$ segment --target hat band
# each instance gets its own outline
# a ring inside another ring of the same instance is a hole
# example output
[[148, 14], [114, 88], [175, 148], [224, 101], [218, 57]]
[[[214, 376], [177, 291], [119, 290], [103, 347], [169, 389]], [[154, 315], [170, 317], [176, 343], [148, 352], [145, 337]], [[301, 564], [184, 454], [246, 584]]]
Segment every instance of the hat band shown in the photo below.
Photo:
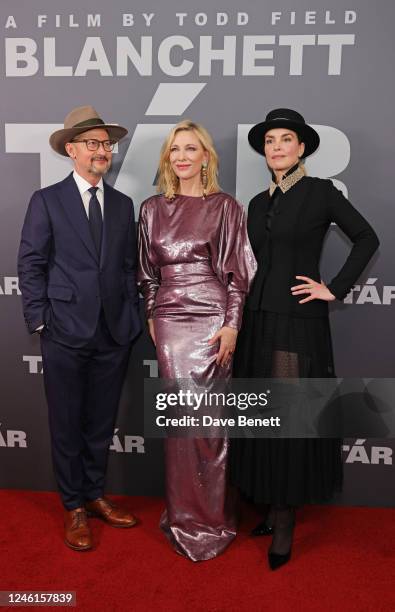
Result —
[[269, 121], [284, 120], [288, 121], [292, 121], [302, 124], [300, 125], [305, 125], [305, 123], [300, 122], [290, 119], [286, 117], [277, 117], [272, 119]]
[[92, 118], [81, 122], [74, 125], [73, 128], [86, 127], [94, 125], [97, 125], [102, 124], [100, 125], [105, 125], [104, 121], [102, 119], [98, 118]]

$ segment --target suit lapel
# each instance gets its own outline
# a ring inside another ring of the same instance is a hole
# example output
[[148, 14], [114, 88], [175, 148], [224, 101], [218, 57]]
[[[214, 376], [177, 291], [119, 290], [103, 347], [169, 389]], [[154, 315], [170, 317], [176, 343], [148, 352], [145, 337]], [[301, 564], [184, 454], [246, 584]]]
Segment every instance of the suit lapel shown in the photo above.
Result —
[[60, 190], [59, 197], [65, 212], [70, 222], [86, 247], [95, 260], [98, 261], [98, 257], [91, 233], [89, 223], [79, 191], [72, 174], [71, 174], [60, 184]]
[[119, 214], [118, 203], [112, 188], [103, 181], [104, 189], [104, 218], [103, 237], [100, 262], [103, 263], [108, 252], [112, 237], [114, 228], [119, 224]]

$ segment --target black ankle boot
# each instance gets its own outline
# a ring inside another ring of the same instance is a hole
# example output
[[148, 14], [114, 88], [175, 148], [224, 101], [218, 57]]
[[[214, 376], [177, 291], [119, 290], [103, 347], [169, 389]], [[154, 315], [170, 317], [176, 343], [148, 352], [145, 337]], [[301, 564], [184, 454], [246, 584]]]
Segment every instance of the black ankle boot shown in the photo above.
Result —
[[291, 557], [291, 553], [294, 527], [295, 525], [295, 511], [293, 507], [285, 507], [277, 508], [276, 513], [273, 538], [268, 554], [268, 559], [269, 565], [272, 570], [278, 569], [289, 561]]
[[291, 549], [285, 554], [274, 553], [269, 551], [268, 556], [269, 565], [272, 570], [275, 570], [286, 564], [290, 559], [291, 557]]

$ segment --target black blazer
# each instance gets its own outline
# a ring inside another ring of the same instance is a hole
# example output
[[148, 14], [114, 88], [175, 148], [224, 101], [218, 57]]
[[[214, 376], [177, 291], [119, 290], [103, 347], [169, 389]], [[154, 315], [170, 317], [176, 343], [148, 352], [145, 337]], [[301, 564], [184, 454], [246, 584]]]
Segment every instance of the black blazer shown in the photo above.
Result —
[[332, 181], [306, 176], [280, 197], [280, 202], [273, 215], [271, 225], [270, 268], [263, 274], [268, 250], [265, 242], [268, 238], [265, 231], [266, 217], [270, 199], [268, 190], [260, 193], [251, 200], [248, 212], [248, 231], [253, 250], [258, 262], [258, 270], [246, 306], [253, 310], [265, 310], [302, 316], [326, 316], [328, 312], [328, 303], [321, 300], [313, 300], [304, 304], [297, 303], [306, 296], [292, 296], [290, 287], [304, 282], [296, 279], [295, 275], [304, 275], [320, 282], [319, 264], [324, 239], [331, 222], [335, 222], [354, 244], [351, 251], [340, 271], [328, 285], [329, 290], [340, 300], [346, 296], [366, 266], [379, 244], [379, 240], [371, 226], [334, 185]]
[[71, 347], [82, 347], [94, 336], [100, 312], [103, 307], [108, 326], [114, 339], [121, 345], [128, 344], [141, 330], [138, 306], [139, 300], [136, 282], [137, 255], [133, 204], [130, 198], [104, 183], [104, 217], [102, 250], [99, 258], [90, 231], [88, 219], [74, 178], [71, 173], [65, 180], [35, 192], [32, 196], [24, 222], [18, 260], [18, 270], [25, 318], [28, 329], [32, 334], [41, 324], [46, 323], [46, 332], [54, 340]]

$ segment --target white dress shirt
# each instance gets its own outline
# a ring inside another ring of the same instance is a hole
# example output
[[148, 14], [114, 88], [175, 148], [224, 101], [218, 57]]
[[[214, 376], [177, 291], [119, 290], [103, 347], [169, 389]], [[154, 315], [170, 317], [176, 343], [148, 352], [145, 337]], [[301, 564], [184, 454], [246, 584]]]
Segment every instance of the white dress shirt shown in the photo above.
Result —
[[[76, 183], [81, 196], [86, 213], [89, 219], [89, 202], [91, 198], [91, 194], [88, 190], [93, 186], [82, 177], [74, 170], [73, 177]], [[103, 219], [104, 217], [104, 191], [103, 180], [101, 177], [96, 186], [98, 188], [96, 194], [98, 200], [101, 208], [102, 214]]]

